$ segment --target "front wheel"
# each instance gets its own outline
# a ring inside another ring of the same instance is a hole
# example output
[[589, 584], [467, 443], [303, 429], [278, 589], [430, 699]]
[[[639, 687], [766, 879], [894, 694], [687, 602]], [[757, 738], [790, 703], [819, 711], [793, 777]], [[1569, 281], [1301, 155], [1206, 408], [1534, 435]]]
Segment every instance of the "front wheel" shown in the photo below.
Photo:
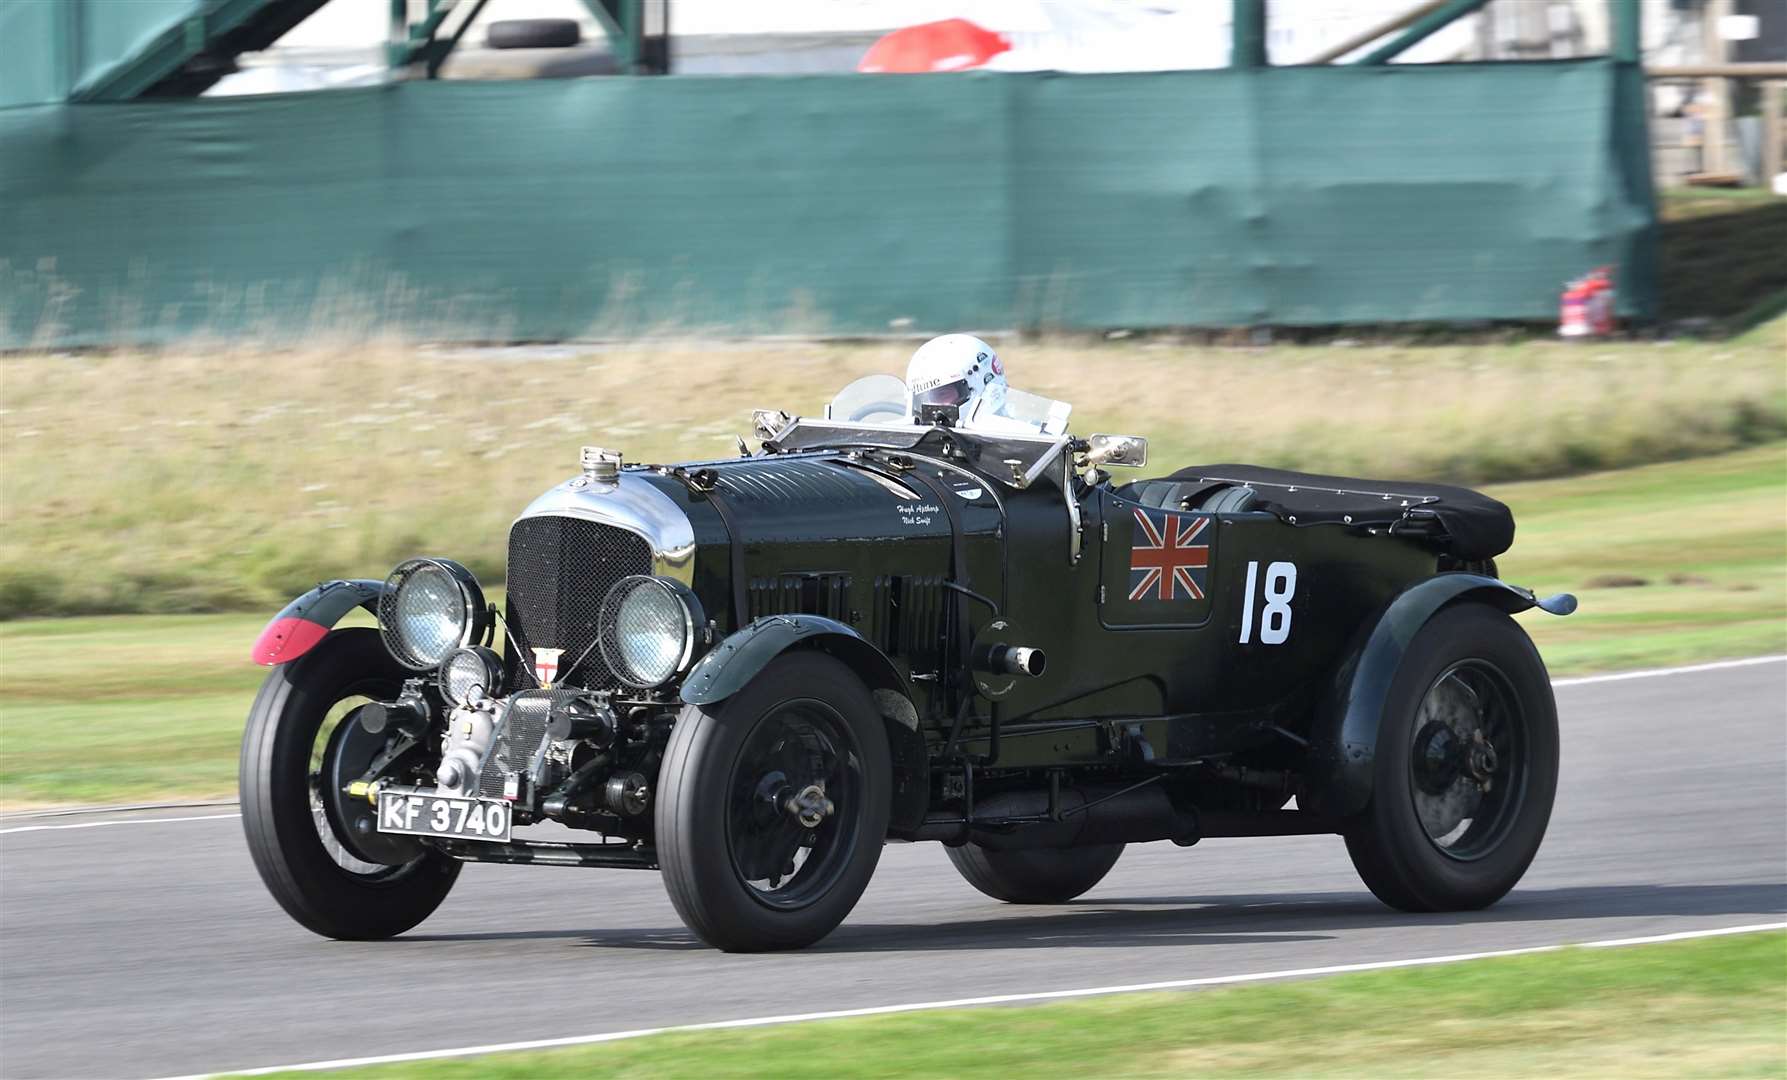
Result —
[[655, 820], [657, 851], [667, 893], [683, 921], [703, 940], [729, 952], [801, 948], [824, 937], [846, 917], [867, 885], [879, 858], [890, 813], [891, 763], [884, 723], [866, 687], [844, 664], [818, 652], [794, 652], [774, 659], [746, 688], [714, 709], [688, 705], [677, 719], [662, 762]]
[[360, 726], [354, 711], [361, 702], [396, 698], [407, 673], [390, 658], [376, 630], [353, 628], [333, 632], [304, 657], [271, 671], [251, 709], [243, 739], [239, 781], [242, 818], [251, 857], [268, 890], [293, 919], [317, 934], [338, 939], [375, 939], [395, 936], [417, 925], [440, 905], [457, 879], [461, 863], [411, 840], [376, 833], [369, 805], [342, 797], [342, 782], [359, 776], [384, 746], [384, 736], [372, 738]]
[[1530, 639], [1506, 614], [1481, 604], [1463, 604], [1441, 611], [1418, 632], [1392, 681], [1379, 730], [1371, 801], [1345, 828], [1347, 849], [1364, 883], [1387, 905], [1411, 912], [1473, 910], [1495, 903], [1519, 881], [1536, 854], [1549, 821], [1559, 770], [1559, 741], [1554, 698], [1546, 670]]
[[1047, 848], [995, 851], [973, 844], [945, 848], [952, 864], [968, 883], [991, 898], [1014, 904], [1062, 904], [1076, 898], [1102, 881], [1125, 850], [1123, 843], [1072, 848]]

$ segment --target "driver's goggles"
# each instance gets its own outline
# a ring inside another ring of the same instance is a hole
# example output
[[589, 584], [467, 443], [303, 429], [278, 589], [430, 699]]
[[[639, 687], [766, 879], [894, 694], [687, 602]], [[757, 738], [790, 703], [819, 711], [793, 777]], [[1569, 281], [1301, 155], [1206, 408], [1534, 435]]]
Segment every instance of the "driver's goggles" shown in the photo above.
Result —
[[952, 406], [962, 404], [970, 395], [969, 380], [963, 379], [951, 383], [943, 384], [920, 393], [915, 397], [919, 404]]

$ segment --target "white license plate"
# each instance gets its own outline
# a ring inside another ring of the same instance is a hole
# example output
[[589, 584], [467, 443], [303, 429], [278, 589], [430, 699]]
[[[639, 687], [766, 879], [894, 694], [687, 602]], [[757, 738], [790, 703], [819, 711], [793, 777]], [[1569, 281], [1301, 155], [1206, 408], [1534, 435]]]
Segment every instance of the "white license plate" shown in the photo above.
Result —
[[397, 792], [380, 792], [378, 806], [378, 832], [497, 842], [509, 842], [512, 820], [510, 806], [506, 801], [476, 798], [434, 795], [426, 792]]

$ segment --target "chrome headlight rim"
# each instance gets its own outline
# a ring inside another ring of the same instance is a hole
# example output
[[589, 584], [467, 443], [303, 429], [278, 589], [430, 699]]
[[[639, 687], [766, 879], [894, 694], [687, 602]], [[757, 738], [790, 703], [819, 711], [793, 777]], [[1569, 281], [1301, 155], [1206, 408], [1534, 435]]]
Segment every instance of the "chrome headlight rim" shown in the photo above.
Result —
[[[403, 666], [416, 671], [426, 671], [438, 668], [456, 651], [486, 639], [491, 623], [490, 610], [475, 576], [464, 566], [450, 559], [422, 557], [402, 561], [387, 577], [377, 605], [377, 615], [380, 632], [389, 653]], [[440, 573], [450, 579], [458, 604], [458, 633], [436, 656], [426, 654], [404, 636], [399, 604], [403, 587], [424, 573]]]
[[[439, 666], [437, 677], [437, 687], [443, 700], [453, 707], [471, 704], [476, 700], [498, 697], [503, 677], [503, 662], [495, 651], [482, 645], [472, 645], [453, 650]], [[456, 691], [460, 677], [459, 673], [474, 664], [479, 665], [470, 672], [473, 682], [466, 684], [464, 693]]]
[[[694, 657], [697, 642], [706, 625], [705, 614], [696, 595], [687, 585], [673, 579], [654, 575], [630, 575], [615, 582], [603, 599], [598, 616], [598, 641], [602, 657], [615, 678], [627, 686], [638, 690], [651, 690], [663, 685], [688, 669]], [[669, 649], [675, 658], [660, 675], [656, 672], [641, 673], [628, 660], [619, 637], [619, 619], [622, 607], [638, 590], [656, 590], [656, 596], [673, 601], [679, 611], [675, 621], [682, 638]]]

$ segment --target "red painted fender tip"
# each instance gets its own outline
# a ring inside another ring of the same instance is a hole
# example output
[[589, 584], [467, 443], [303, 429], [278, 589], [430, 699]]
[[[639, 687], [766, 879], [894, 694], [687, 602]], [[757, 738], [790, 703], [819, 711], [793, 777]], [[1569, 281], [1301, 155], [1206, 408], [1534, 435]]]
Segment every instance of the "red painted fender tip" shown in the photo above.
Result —
[[254, 662], [263, 666], [273, 666], [296, 659], [310, 650], [328, 634], [329, 627], [298, 617], [283, 617], [272, 620], [261, 633], [254, 644], [251, 655]]

